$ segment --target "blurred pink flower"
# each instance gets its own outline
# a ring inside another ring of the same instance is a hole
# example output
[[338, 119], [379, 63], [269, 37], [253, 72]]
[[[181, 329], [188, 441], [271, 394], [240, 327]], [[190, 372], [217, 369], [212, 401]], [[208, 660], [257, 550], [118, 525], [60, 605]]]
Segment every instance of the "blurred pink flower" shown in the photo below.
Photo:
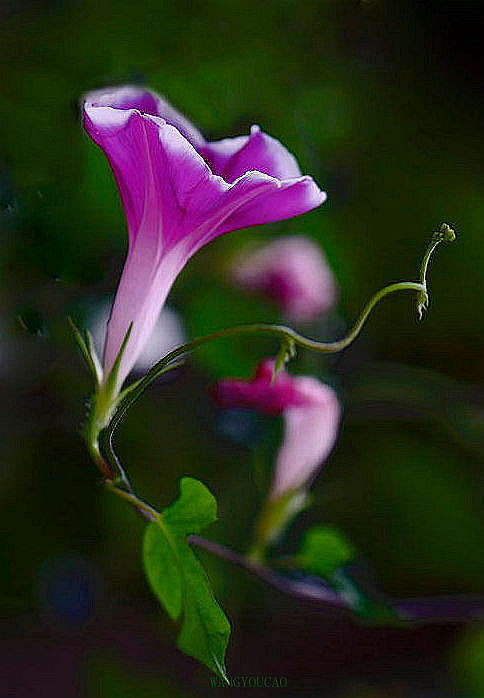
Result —
[[325, 313], [335, 304], [337, 293], [337, 286], [332, 272], [320, 247], [313, 240], [301, 235], [295, 235], [277, 239], [257, 249], [243, 253], [238, 257], [232, 267], [231, 274], [235, 283], [245, 289], [260, 291], [272, 297], [278, 302], [289, 321], [300, 322], [310, 321]]
[[226, 379], [218, 382], [214, 389], [214, 400], [221, 406], [234, 406], [254, 408], [268, 414], [282, 414], [284, 422], [284, 433], [282, 445], [277, 455], [274, 475], [269, 498], [275, 499], [290, 491], [309, 487], [323, 462], [332, 450], [338, 434], [341, 412], [339, 403], [335, 393], [331, 388], [313, 377], [305, 376], [291, 376], [284, 370], [279, 371], [274, 380], [273, 375], [275, 364], [274, 360], [265, 360], [259, 366], [252, 380]]
[[278, 141], [263, 133], [254, 125], [249, 135], [208, 143], [191, 123], [162, 98], [147, 90], [126, 86], [89, 93], [84, 100], [84, 125], [91, 138], [104, 150], [116, 178], [127, 220], [129, 244], [126, 260], [108, 325], [103, 361], [105, 376], [112, 367], [130, 324], [134, 326], [119, 369], [118, 389], [130, 371], [149, 336], [172, 285], [189, 258], [204, 245], [219, 235], [243, 227], [285, 219], [311, 210], [325, 201], [325, 195], [310, 177], [302, 176], [295, 159]]

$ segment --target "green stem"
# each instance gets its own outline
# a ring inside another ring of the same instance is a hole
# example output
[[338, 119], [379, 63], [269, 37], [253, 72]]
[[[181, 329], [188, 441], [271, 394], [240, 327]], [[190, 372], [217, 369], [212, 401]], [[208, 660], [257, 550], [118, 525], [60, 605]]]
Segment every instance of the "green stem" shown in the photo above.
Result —
[[321, 353], [329, 354], [341, 351], [351, 344], [359, 334], [372, 310], [384, 297], [392, 293], [403, 291], [412, 291], [421, 294], [427, 293], [425, 284], [416, 282], [397, 282], [389, 285], [375, 293], [365, 306], [348, 334], [342, 339], [332, 342], [320, 342], [306, 337], [287, 327], [280, 325], [261, 324], [243, 325], [219, 330], [197, 338], [188, 343], [176, 348], [156, 363], [146, 375], [122, 394], [107, 427], [101, 430], [96, 437], [99, 441], [102, 453], [106, 455], [106, 464], [117, 471], [127, 490], [132, 491], [125, 470], [121, 467], [113, 447], [113, 434], [127, 412], [136, 401], [155, 379], [179, 366], [184, 362], [180, 359], [199, 347], [214, 340], [246, 334], [269, 334], [277, 337], [282, 341]]
[[427, 288], [427, 273], [430, 260], [436, 248], [443, 242], [450, 242], [454, 241], [456, 237], [455, 232], [448, 224], [444, 223], [440, 227], [438, 231], [434, 233], [423, 257], [420, 269], [420, 281], [424, 289], [418, 296], [417, 311], [420, 319], [422, 319], [423, 313], [428, 309], [429, 299]]
[[[420, 282], [407, 281], [390, 284], [373, 295], [364, 307], [349, 333], [341, 339], [333, 342], [321, 342], [308, 338], [285, 326], [260, 323], [240, 326], [219, 330], [197, 338], [173, 350], [155, 364], [147, 374], [120, 394], [103, 415], [105, 421], [96, 426], [91, 425], [90, 432], [92, 443], [99, 444], [101, 460], [107, 467], [117, 470], [126, 489], [132, 492], [129, 481], [116, 456], [112, 443], [113, 433], [128, 410], [155, 379], [183, 363], [183, 357], [205, 344], [221, 338], [252, 334], [269, 334], [277, 337], [288, 347], [299, 346], [309, 350], [327, 354], [340, 352], [351, 344], [359, 334], [372, 310], [385, 296], [402, 291], [418, 292], [418, 310], [420, 318], [428, 303], [427, 281], [426, 277], [430, 259], [435, 249], [441, 242], [455, 240], [455, 232], [446, 224], [442, 224], [438, 232], [434, 233], [423, 258], [420, 270]], [[129, 337], [130, 326], [119, 355], [121, 356]], [[105, 450], [107, 457], [107, 465], [101, 457]], [[114, 383], [117, 371], [113, 371], [114, 378], [109, 383]]]
[[141, 499], [132, 491], [129, 492], [124, 489], [118, 487], [114, 481], [110, 480], [106, 480], [104, 484], [108, 490], [122, 499], [132, 504], [147, 521], [154, 521], [160, 514], [152, 507]]
[[260, 562], [264, 562], [267, 549], [272, 545], [278, 541], [280, 537], [292, 521], [307, 507], [308, 499], [306, 491], [302, 490], [292, 490], [275, 499], [268, 498], [264, 503], [255, 525], [255, 535], [254, 540], [247, 554], [248, 559]]
[[282, 340], [307, 349], [321, 353], [330, 354], [340, 352], [352, 343], [361, 331], [374, 306], [387, 295], [401, 291], [413, 291], [421, 294], [427, 292], [424, 284], [417, 282], [397, 282], [389, 285], [379, 291], [368, 301], [348, 334], [340, 340], [332, 342], [321, 342], [308, 338], [285, 326], [260, 323], [248, 325], [243, 325], [222, 329], [194, 339], [190, 342], [178, 347], [157, 362], [152, 368], [120, 401], [108, 428], [112, 433], [128, 410], [152, 382], [162, 374], [180, 365], [180, 361], [174, 363], [177, 359], [190, 353], [199, 347], [214, 340], [242, 335], [256, 334], [266, 334], [275, 336]]
[[116, 403], [110, 392], [108, 394], [104, 386], [100, 386], [98, 390], [93, 396], [91, 404], [90, 415], [85, 426], [84, 435], [88, 450], [93, 460], [100, 470], [106, 480], [112, 480], [117, 477], [123, 484], [126, 490], [133, 491], [127, 475], [117, 457], [113, 449], [104, 448], [101, 437], [112, 418]]

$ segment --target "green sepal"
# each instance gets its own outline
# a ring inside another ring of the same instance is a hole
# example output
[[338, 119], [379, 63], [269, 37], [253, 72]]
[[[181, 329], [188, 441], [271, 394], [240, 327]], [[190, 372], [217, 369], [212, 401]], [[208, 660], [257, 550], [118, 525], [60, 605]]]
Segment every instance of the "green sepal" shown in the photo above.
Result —
[[88, 368], [94, 379], [96, 389], [101, 385], [103, 373], [102, 367], [96, 352], [91, 335], [88, 330], [84, 330], [84, 335], [76, 326], [71, 317], [68, 317], [68, 321], [72, 330], [74, 337]]
[[229, 621], [214, 597], [204, 569], [187, 542], [187, 535], [198, 533], [217, 518], [217, 506], [215, 498], [202, 483], [192, 478], [186, 477], [180, 480], [180, 494], [177, 500], [162, 512], [146, 529], [143, 546], [143, 559], [145, 571], [152, 590], [173, 620], [183, 619], [178, 639], [178, 648], [202, 662], [215, 673], [228, 683], [225, 665], [225, 654], [230, 632]]
[[117, 391], [116, 389], [120, 365], [127, 345], [131, 335], [133, 327], [133, 322], [131, 322], [125, 335], [119, 351], [117, 355], [114, 363], [106, 379], [104, 387], [104, 392], [108, 395], [116, 395]]
[[99, 433], [109, 425], [118, 406], [123, 393], [119, 393], [117, 382], [120, 364], [132, 331], [133, 323], [131, 323], [127, 331], [115, 361], [111, 370], [104, 381], [97, 384], [95, 393], [92, 397], [90, 414], [85, 429], [86, 437], [89, 447], [92, 452], [97, 452], [99, 449]]
[[256, 525], [255, 540], [248, 554], [251, 559], [258, 560], [264, 560], [267, 548], [277, 543], [292, 522], [303, 510], [307, 508], [310, 502], [310, 498], [308, 494], [305, 490], [290, 490], [279, 497], [275, 499], [267, 499], [263, 506], [262, 510]]
[[296, 354], [296, 346], [294, 340], [290, 338], [285, 338], [281, 344], [278, 354], [277, 354], [273, 373], [272, 382], [274, 382], [278, 374], [285, 366], [290, 361], [295, 358]]

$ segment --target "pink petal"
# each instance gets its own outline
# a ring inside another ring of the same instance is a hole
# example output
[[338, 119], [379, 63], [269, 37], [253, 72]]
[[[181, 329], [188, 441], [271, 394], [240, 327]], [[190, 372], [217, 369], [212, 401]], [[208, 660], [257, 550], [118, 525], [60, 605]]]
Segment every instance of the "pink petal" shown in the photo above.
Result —
[[132, 331], [121, 362], [118, 375], [118, 387], [119, 389], [133, 367], [151, 335], [164, 302], [183, 264], [176, 249], [163, 256], [155, 263], [148, 245], [136, 243], [128, 253], [107, 327], [103, 361], [105, 375], [107, 375], [113, 366], [123, 340], [131, 323], [133, 323]]
[[260, 224], [282, 220], [302, 214], [320, 205], [326, 198], [325, 193], [321, 191], [312, 178], [308, 177], [282, 181], [267, 175], [254, 171], [245, 174], [228, 187], [223, 197], [218, 200], [210, 212], [204, 205], [204, 193], [201, 189], [193, 194], [200, 197], [200, 211], [199, 224], [192, 234], [193, 252], [210, 241], [222, 234], [242, 228]]
[[[255, 129], [249, 137], [215, 145], [212, 152], [222, 159], [231, 183], [214, 174], [200, 153], [211, 150], [197, 130], [167, 102], [151, 92], [132, 87], [93, 92], [85, 98], [84, 123], [89, 135], [106, 153], [119, 187], [128, 225], [129, 247], [125, 265], [109, 322], [104, 353], [104, 368], [107, 373], [113, 364], [129, 325], [133, 322], [133, 330], [123, 359], [119, 376], [121, 382], [127, 376], [149, 335], [174, 280], [192, 254], [218, 235], [249, 225], [279, 220], [305, 212], [323, 202], [325, 196], [310, 177], [300, 177], [294, 158], [276, 141]], [[281, 180], [275, 175], [290, 177]]]
[[214, 398], [221, 407], [237, 406], [257, 409], [266, 414], [282, 414], [284, 421], [284, 435], [282, 444], [277, 456], [275, 470], [270, 495], [273, 500], [291, 490], [309, 487], [322, 464], [332, 450], [338, 434], [340, 419], [340, 406], [335, 392], [329, 387], [313, 377], [303, 376], [292, 376], [282, 369], [273, 380], [274, 360], [265, 360], [260, 364], [254, 377], [249, 381], [238, 379], [226, 379], [218, 382], [214, 390]]
[[295, 235], [276, 239], [258, 249], [240, 255], [233, 266], [232, 275], [235, 283], [245, 289], [261, 291], [276, 299], [289, 321], [300, 322], [309, 321], [328, 311], [335, 303], [337, 293], [335, 280], [322, 251], [314, 241], [303, 236]]
[[121, 86], [96, 90], [92, 91], [86, 96], [85, 105], [86, 110], [95, 107], [109, 107], [118, 110], [130, 110], [135, 109], [143, 113], [155, 114], [157, 107], [157, 96], [152, 92], [148, 90], [134, 86]]
[[147, 213], [146, 200], [153, 185], [155, 175], [149, 156], [151, 150], [156, 149], [157, 129], [135, 109], [116, 108], [102, 105], [86, 100], [84, 111], [84, 125], [91, 138], [103, 149], [108, 158], [119, 188], [127, 220], [129, 236], [135, 238], [143, 216]]
[[152, 93], [156, 102], [156, 110], [150, 113], [160, 117], [168, 123], [173, 126], [199, 151], [205, 144], [205, 139], [198, 129], [182, 114], [172, 106], [170, 102], [163, 97]]
[[218, 405], [222, 407], [237, 406], [257, 409], [266, 414], [279, 414], [289, 406], [305, 404], [305, 398], [302, 402], [295, 386], [295, 379], [283, 370], [279, 371], [274, 380], [275, 361], [270, 359], [260, 363], [253, 378], [249, 380], [230, 378], [219, 381], [213, 389], [213, 396]]
[[301, 177], [301, 172], [294, 156], [277, 140], [261, 131], [258, 126], [253, 126], [249, 136], [242, 137], [207, 143], [204, 149], [203, 154], [216, 173], [222, 175], [226, 181], [232, 182], [247, 172], [254, 170], [281, 179], [292, 179]]
[[223, 176], [225, 170], [232, 157], [247, 143], [249, 136], [236, 136], [238, 137], [227, 138], [217, 141], [206, 143], [200, 151], [209, 164], [213, 172]]
[[322, 464], [326, 460], [334, 445], [339, 431], [340, 415], [340, 405], [333, 390], [315, 379], [308, 378], [300, 379], [314, 383], [311, 389], [314, 402], [308, 402], [307, 406], [289, 407], [284, 411], [284, 433], [283, 442], [277, 457], [275, 471], [270, 496], [274, 499], [293, 489], [308, 488], [316, 476]]
[[108, 88], [90, 92], [86, 99], [86, 109], [97, 107], [109, 107], [119, 110], [137, 110], [143, 114], [161, 117], [168, 123], [174, 126], [188, 140], [196, 147], [202, 147], [205, 143], [205, 139], [195, 126], [163, 97], [148, 89], [135, 86], [123, 86], [119, 87]]
[[[86, 101], [85, 110], [85, 128], [93, 139], [105, 152], [117, 180], [126, 214], [130, 239], [135, 239], [141, 229], [149, 236], [160, 238], [160, 243], [166, 248], [174, 244], [191, 229], [190, 214], [200, 215], [200, 201], [206, 207], [210, 208], [227, 186], [220, 178], [213, 176], [203, 159], [177, 129], [158, 117], [142, 114], [135, 109], [119, 109]], [[201, 184], [205, 198], [194, 195]]]

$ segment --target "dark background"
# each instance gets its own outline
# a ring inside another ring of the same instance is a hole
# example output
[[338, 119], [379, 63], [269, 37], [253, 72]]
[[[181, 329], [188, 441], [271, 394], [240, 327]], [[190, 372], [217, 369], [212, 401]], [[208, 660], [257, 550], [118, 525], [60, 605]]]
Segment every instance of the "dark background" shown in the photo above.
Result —
[[[141, 522], [127, 506], [104, 493], [78, 433], [91, 387], [65, 320], [69, 313], [82, 322], [90, 308], [115, 290], [125, 251], [124, 219], [106, 160], [81, 130], [77, 105], [82, 92], [108, 84], [141, 82], [165, 94], [212, 139], [245, 133], [254, 122], [286, 144], [329, 195], [324, 207], [298, 219], [228, 235], [197, 254], [178, 280], [168, 302], [181, 313], [188, 336], [242, 322], [279, 320], [275, 305], [239, 293], [226, 281], [227, 260], [248, 240], [264, 240], [280, 233], [304, 233], [321, 242], [341, 286], [338, 312], [311, 331], [325, 337], [342, 331], [372, 291], [391, 281], [413, 278], [430, 233], [444, 220], [457, 228], [457, 242], [440, 250], [430, 273], [432, 301], [427, 318], [418, 324], [410, 297], [390, 298], [372, 317], [362, 337], [340, 357], [328, 363], [301, 351], [293, 370], [318, 374], [338, 387], [346, 410], [341, 437], [315, 488], [315, 508], [298, 523], [297, 531], [318, 520], [341, 526], [387, 593], [398, 597], [482, 593], [483, 560], [482, 477], [484, 446], [483, 274], [484, 146], [483, 54], [484, 12], [479, 2], [228, 0], [3, 2], [0, 11], [0, 197], [1, 257], [0, 366], [2, 427], [0, 482], [2, 544], [0, 548], [0, 695], [20, 697], [213, 696], [208, 671], [174, 649], [176, 632], [151, 596], [140, 567]], [[203, 554], [219, 597], [235, 628], [227, 655], [231, 674], [286, 676], [291, 693], [346, 698], [484, 697], [484, 635], [478, 624], [437, 624], [407, 629], [366, 627], [344, 615], [284, 597], [240, 571]], [[248, 420], [237, 442], [229, 438], [206, 390], [219, 375], [250, 375], [257, 359], [276, 349], [271, 342], [239, 340], [216, 344], [196, 355], [174, 379], [152, 389], [132, 412], [118, 434], [118, 447], [139, 491], [158, 507], [174, 498], [181, 474], [202, 478], [219, 499], [220, 519], [208, 535], [242, 550], [248, 542], [258, 496], [254, 483], [252, 438], [264, 425]]]

